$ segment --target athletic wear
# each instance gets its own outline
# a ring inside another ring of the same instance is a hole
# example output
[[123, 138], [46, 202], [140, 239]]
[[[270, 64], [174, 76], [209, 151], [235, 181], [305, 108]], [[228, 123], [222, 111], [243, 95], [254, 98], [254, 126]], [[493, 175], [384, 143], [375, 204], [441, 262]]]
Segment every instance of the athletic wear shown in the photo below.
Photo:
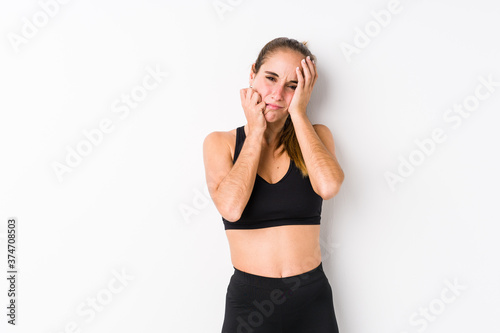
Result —
[[312, 333], [339, 333], [333, 303], [332, 290], [321, 263], [318, 267], [308, 272], [296, 276], [281, 278], [264, 277], [243, 272], [235, 268], [227, 290], [225, 315], [222, 329], [222, 333]]
[[[270, 184], [257, 174], [252, 192], [248, 202], [239, 220], [234, 222], [227, 221], [223, 216], [222, 218], [225, 229], [251, 229], [271, 227], [285, 225], [316, 225], [320, 224], [323, 199], [319, 195], [315, 193], [310, 182], [309, 177], [303, 177], [300, 170], [290, 158], [289, 169], [283, 178], [275, 184]], [[233, 161], [234, 164], [238, 157], [246, 137], [243, 126], [237, 128], [235, 151]]]

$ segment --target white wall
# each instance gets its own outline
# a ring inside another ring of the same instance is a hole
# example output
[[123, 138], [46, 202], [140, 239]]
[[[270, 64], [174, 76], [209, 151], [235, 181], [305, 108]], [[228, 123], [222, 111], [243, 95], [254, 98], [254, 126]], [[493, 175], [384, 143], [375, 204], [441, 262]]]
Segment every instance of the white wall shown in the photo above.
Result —
[[[208, 132], [230, 130], [246, 123], [238, 92], [248, 85], [249, 70], [262, 45], [281, 35], [306, 41], [317, 58], [319, 76], [308, 111], [312, 123], [325, 123], [334, 135], [338, 157], [346, 177], [339, 195], [323, 203], [322, 248], [327, 275], [331, 283], [341, 333], [497, 332], [500, 298], [498, 189], [499, 185], [500, 47], [498, 40], [500, 3], [494, 0], [384, 1], [247, 1], [243, 0], [169, 1], [23, 1], [1, 3], [0, 84], [1, 223], [0, 232], [0, 270], [6, 275], [7, 218], [17, 217], [18, 294], [16, 330], [6, 323], [6, 306], [2, 306], [1, 332], [220, 332], [226, 290], [232, 268], [221, 217], [207, 195], [201, 145]], [[7, 305], [7, 279], [0, 279], [1, 303]], [[89, 153], [78, 161], [74, 155], [67, 163], [72, 148]], [[132, 92], [137, 100], [132, 108], [123, 99]], [[54, 168], [55, 162], [68, 167], [59, 177]], [[221, 13], [214, 8], [216, 2], [231, 6]], [[401, 178], [391, 185], [386, 178], [388, 173]], [[424, 155], [434, 134], [438, 142]], [[95, 144], [88, 141], [84, 131], [93, 133]], [[410, 157], [417, 166], [402, 166]], [[427, 141], [427, 148], [419, 148], [416, 141]], [[482, 82], [493, 81], [487, 89]]]

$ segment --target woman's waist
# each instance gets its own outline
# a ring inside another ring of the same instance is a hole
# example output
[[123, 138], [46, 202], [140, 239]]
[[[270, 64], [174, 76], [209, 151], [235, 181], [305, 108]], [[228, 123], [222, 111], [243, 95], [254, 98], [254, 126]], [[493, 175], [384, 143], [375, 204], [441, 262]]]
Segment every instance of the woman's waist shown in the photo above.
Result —
[[303, 225], [305, 226], [285, 226], [252, 230], [236, 230], [226, 231], [231, 251], [231, 258], [233, 266], [238, 269], [245, 272], [261, 276], [274, 277], [282, 277], [291, 276], [303, 273], [315, 268], [321, 263], [321, 250], [319, 240], [319, 226]]
[[235, 267], [234, 272], [231, 278], [231, 282], [233, 282], [245, 285], [251, 285], [260, 289], [267, 289], [272, 290], [281, 289], [283, 293], [285, 291], [294, 292], [297, 288], [322, 281], [326, 280], [321, 261], [316, 267], [301, 273], [292, 275], [288, 275], [281, 277], [273, 277], [249, 273], [242, 271]]

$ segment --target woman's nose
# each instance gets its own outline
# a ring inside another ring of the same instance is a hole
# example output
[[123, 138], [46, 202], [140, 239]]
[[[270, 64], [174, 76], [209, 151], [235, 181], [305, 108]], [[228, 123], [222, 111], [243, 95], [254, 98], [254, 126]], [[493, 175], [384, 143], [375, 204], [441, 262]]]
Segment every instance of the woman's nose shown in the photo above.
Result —
[[276, 100], [282, 100], [283, 98], [282, 93], [283, 95], [283, 87], [281, 86], [276, 86], [273, 93], [273, 98]]

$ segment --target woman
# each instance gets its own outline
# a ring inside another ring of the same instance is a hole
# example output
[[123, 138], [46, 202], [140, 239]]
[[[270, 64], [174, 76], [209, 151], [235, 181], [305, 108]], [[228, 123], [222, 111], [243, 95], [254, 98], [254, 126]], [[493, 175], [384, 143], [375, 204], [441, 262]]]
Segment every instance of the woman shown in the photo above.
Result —
[[283, 37], [274, 39], [264, 46], [250, 72], [250, 88], [241, 89], [240, 96], [247, 124], [227, 132], [212, 132], [204, 139], [203, 150], [207, 184], [212, 199], [222, 217], [228, 239], [234, 271], [227, 290], [223, 333], [258, 332], [299, 332], [330, 333], [338, 331], [334, 310], [331, 287], [323, 271], [319, 239], [322, 201], [337, 195], [344, 178], [344, 174], [336, 158], [333, 137], [327, 126], [318, 124], [312, 126], [306, 114], [306, 108], [314, 85], [318, 77], [314, 57], [304, 43]]

